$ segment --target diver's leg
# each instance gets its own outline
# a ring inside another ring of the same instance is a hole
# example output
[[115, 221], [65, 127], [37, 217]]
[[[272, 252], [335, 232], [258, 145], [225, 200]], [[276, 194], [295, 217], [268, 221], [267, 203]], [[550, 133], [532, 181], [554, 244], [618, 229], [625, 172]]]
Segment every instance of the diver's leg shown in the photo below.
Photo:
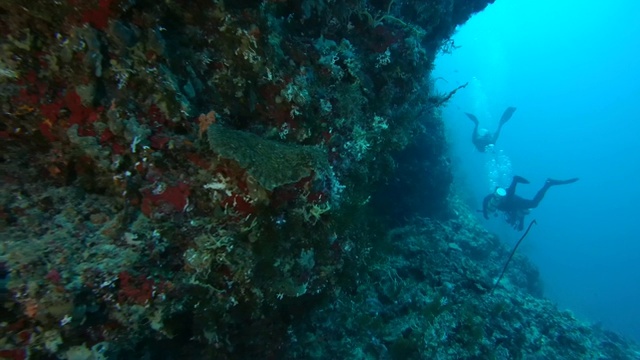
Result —
[[472, 132], [471, 139], [472, 144], [474, 145], [479, 152], [485, 152], [486, 148], [486, 142], [484, 138], [479, 134], [479, 122], [476, 117], [472, 114], [468, 113], [464, 113], [474, 122], [474, 127]]
[[538, 206], [541, 200], [542, 200], [546, 193], [549, 188], [554, 185], [550, 181], [546, 181], [542, 188], [538, 191], [532, 200], [530, 200], [530, 204], [529, 208], [534, 208]]
[[504, 112], [502, 116], [496, 131], [493, 135], [493, 143], [497, 142], [499, 136], [501, 131], [502, 126], [511, 118], [516, 109], [515, 107], [508, 107]]
[[501, 118], [499, 125], [499, 129], [511, 118], [516, 109], [515, 107], [508, 107], [504, 112]]
[[515, 193], [516, 187], [518, 183], [520, 183], [529, 184], [530, 182], [526, 179], [520, 176], [514, 176], [510, 185], [508, 189], [507, 190], [507, 197], [512, 197]]
[[496, 143], [499, 137], [501, 128], [499, 126], [495, 133], [492, 134], [492, 138], [491, 143], [494, 144]]
[[470, 113], [465, 113], [465, 115], [471, 119], [474, 123], [476, 127], [479, 125], [479, 122], [476, 116]]
[[545, 195], [547, 191], [551, 186], [560, 185], [564, 185], [573, 183], [579, 180], [578, 178], [571, 178], [573, 179], [563, 180], [547, 179], [545, 183], [542, 188], [538, 191], [532, 200], [531, 199], [528, 208], [533, 208], [537, 207]]
[[472, 135], [472, 140], [475, 144], [475, 142], [479, 135], [478, 134], [479, 121], [478, 120], [475, 115], [474, 115], [470, 113], [465, 113], [466, 116], [474, 123], [474, 127]]
[[575, 182], [579, 180], [579, 178], [570, 178], [572, 179], [565, 180], [547, 179], [547, 181], [546, 182], [551, 184], [552, 185], [561, 185], [570, 184]]

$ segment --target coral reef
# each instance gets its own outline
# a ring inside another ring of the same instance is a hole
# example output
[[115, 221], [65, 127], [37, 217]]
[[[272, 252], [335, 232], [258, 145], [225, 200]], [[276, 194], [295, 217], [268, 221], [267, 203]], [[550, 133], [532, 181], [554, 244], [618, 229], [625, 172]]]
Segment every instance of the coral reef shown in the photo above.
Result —
[[609, 333], [588, 327], [545, 302], [535, 268], [518, 255], [495, 294], [487, 295], [493, 274], [507, 253], [498, 240], [482, 230], [449, 190], [452, 179], [438, 107], [451, 96], [435, 94], [428, 76], [437, 53], [456, 29], [491, 0], [393, 1], [348, 1], [274, 0], [254, 1], [0, 0], [0, 297], [0, 359], [179, 359], [310, 358], [409, 358], [520, 357], [531, 354], [544, 358], [597, 357], [632, 358], [637, 347]]
[[508, 278], [492, 295], [491, 290], [509, 252], [496, 237], [483, 230], [468, 209], [457, 198], [451, 198], [451, 210], [458, 214], [446, 220], [421, 219], [393, 230], [388, 235], [386, 251], [369, 263], [370, 267], [351, 288], [344, 288], [336, 296], [339, 300], [313, 310], [310, 321], [297, 324], [294, 332], [296, 336], [288, 358], [318, 359], [331, 357], [357, 359], [633, 359], [638, 357], [638, 347], [615, 334], [582, 322], [567, 311], [560, 311], [555, 305], [541, 297], [541, 285], [536, 268], [524, 257], [516, 254]]

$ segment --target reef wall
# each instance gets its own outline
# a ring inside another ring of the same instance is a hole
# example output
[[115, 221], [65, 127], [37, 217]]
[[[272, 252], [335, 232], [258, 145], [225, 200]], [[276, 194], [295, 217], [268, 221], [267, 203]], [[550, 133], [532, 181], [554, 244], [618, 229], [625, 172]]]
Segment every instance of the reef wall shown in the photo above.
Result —
[[[0, 271], [2, 292], [0, 358], [17, 359], [249, 358], [325, 358], [330, 354], [354, 358], [435, 358], [434, 342], [427, 341], [428, 325], [446, 311], [467, 311], [448, 341], [461, 345], [457, 356], [478, 356], [496, 351], [478, 318], [483, 311], [514, 314], [518, 305], [506, 292], [485, 308], [467, 299], [486, 295], [492, 273], [474, 273], [482, 260], [498, 267], [504, 250], [493, 237], [480, 229], [450, 193], [451, 177], [439, 108], [448, 96], [434, 94], [428, 77], [437, 51], [448, 46], [453, 29], [491, 2], [486, 0], [394, 1], [331, 0], [197, 1], [72, 0], [50, 1], [0, 0], [0, 175], [2, 180], [0, 218]], [[367, 310], [359, 321], [349, 300], [393, 312], [387, 307], [422, 315], [423, 327], [408, 323], [392, 336], [382, 336], [391, 326], [379, 312]], [[528, 299], [541, 292], [535, 269], [520, 257], [514, 266], [525, 269], [512, 282], [518, 297]], [[344, 334], [339, 341], [317, 341], [310, 335], [361, 329], [371, 321], [377, 321], [376, 336]], [[418, 308], [397, 305], [405, 285], [419, 280], [424, 286]], [[443, 273], [457, 279], [456, 269], [468, 271], [458, 296], [449, 295]], [[329, 309], [348, 322], [319, 323], [316, 317]], [[453, 224], [470, 235], [456, 242], [448, 228]], [[399, 263], [416, 256], [418, 271]], [[504, 343], [507, 354], [517, 350], [521, 343]], [[350, 338], [368, 341], [368, 346], [344, 342]], [[438, 332], [432, 341], [447, 341]], [[386, 280], [371, 282], [382, 272]]]

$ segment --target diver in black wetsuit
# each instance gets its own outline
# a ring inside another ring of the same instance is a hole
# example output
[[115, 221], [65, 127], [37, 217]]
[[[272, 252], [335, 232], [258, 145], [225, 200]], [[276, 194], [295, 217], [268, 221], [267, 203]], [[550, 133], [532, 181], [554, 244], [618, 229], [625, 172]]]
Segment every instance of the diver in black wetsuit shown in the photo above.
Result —
[[537, 207], [548, 189], [552, 186], [570, 184], [578, 181], [578, 177], [566, 180], [561, 180], [547, 179], [543, 187], [537, 193], [533, 199], [525, 199], [515, 194], [516, 187], [518, 183], [529, 184], [529, 181], [522, 177], [515, 175], [508, 189], [498, 187], [495, 192], [486, 196], [483, 201], [482, 213], [485, 219], [489, 218], [489, 213], [494, 213], [501, 210], [505, 215], [505, 220], [517, 230], [522, 232], [524, 225], [524, 217], [528, 214], [530, 209]]
[[499, 124], [497, 129], [495, 133], [490, 133], [487, 129], [483, 128], [479, 128], [479, 122], [475, 115], [469, 113], [465, 113], [474, 123], [474, 130], [472, 136], [472, 141], [476, 148], [481, 152], [485, 152], [487, 147], [487, 146], [495, 144], [500, 134], [501, 129], [504, 124], [511, 118], [516, 109], [515, 107], [508, 107], [504, 112], [502, 116]]

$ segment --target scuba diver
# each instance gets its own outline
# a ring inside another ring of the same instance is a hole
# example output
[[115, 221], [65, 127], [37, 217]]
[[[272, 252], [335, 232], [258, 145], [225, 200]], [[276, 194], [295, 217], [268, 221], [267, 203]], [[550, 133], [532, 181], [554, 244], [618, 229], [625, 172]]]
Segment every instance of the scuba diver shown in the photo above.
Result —
[[561, 180], [547, 179], [543, 187], [537, 193], [533, 199], [525, 199], [515, 194], [516, 187], [518, 183], [529, 184], [530, 182], [524, 178], [519, 176], [514, 176], [508, 190], [498, 186], [493, 193], [486, 196], [483, 201], [482, 211], [485, 219], [489, 218], [488, 214], [502, 211], [505, 215], [505, 220], [518, 231], [522, 231], [524, 226], [524, 218], [530, 211], [530, 209], [537, 207], [547, 191], [552, 186], [570, 184], [579, 180], [578, 178], [574, 178], [566, 180]]
[[472, 136], [472, 141], [476, 148], [481, 152], [485, 152], [487, 147], [487, 146], [495, 144], [500, 134], [501, 129], [504, 124], [511, 118], [516, 109], [515, 107], [508, 107], [504, 112], [500, 120], [497, 130], [492, 135], [487, 129], [483, 128], [479, 128], [479, 122], [475, 115], [469, 113], [465, 113], [474, 123], [474, 130]]

